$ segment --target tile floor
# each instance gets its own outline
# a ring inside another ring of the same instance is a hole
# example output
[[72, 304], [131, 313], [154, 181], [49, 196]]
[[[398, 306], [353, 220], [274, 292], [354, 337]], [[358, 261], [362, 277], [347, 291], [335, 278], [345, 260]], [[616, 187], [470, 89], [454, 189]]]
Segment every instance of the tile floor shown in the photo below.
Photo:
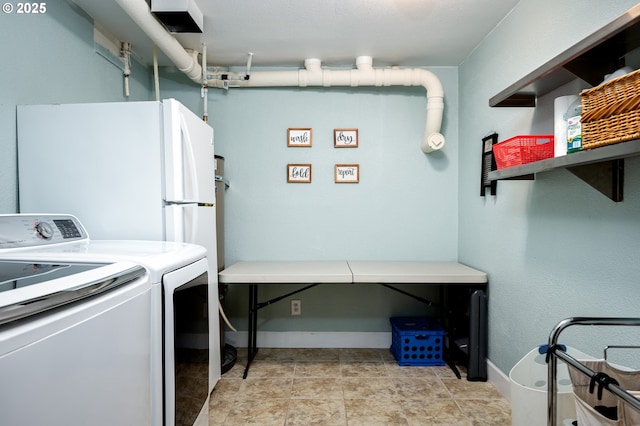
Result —
[[243, 380], [242, 375], [246, 361], [246, 350], [239, 350], [238, 359], [235, 366], [223, 376], [211, 394], [209, 426], [227, 425], [231, 426], [250, 425], [270, 426], [311, 425], [334, 426], [421, 425], [489, 425], [494, 426], [511, 425], [511, 406], [489, 382], [468, 382], [464, 373], [460, 381], [448, 367], [399, 367], [388, 349], [277, 349], [261, 348], [250, 369], [247, 379]]

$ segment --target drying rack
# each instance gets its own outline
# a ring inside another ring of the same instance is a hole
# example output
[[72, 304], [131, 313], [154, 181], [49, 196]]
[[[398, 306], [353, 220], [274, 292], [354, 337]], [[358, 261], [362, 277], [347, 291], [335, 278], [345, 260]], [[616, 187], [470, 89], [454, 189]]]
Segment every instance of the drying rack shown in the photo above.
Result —
[[578, 325], [603, 326], [640, 326], [640, 318], [608, 318], [586, 317], [575, 317], [566, 319], [558, 323], [549, 335], [547, 358], [548, 368], [548, 426], [556, 426], [557, 422], [557, 387], [556, 383], [557, 369], [557, 358], [559, 358], [593, 380], [595, 380], [598, 385], [612, 393], [636, 409], [640, 411], [640, 399], [633, 396], [616, 384], [610, 382], [605, 374], [594, 371], [565, 353], [562, 345], [558, 345], [558, 339], [561, 332], [569, 326]]

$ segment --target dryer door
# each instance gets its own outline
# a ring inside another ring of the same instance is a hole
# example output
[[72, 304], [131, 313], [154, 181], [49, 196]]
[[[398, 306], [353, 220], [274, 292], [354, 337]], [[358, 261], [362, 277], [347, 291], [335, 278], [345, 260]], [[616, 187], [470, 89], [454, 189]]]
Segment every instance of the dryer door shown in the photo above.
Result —
[[[209, 316], [208, 296], [209, 290], [207, 260], [203, 259], [163, 276], [164, 329], [165, 413], [166, 425], [172, 426], [178, 423], [183, 424], [198, 424], [203, 417], [208, 423], [209, 375]], [[196, 399], [199, 404], [192, 404]]]

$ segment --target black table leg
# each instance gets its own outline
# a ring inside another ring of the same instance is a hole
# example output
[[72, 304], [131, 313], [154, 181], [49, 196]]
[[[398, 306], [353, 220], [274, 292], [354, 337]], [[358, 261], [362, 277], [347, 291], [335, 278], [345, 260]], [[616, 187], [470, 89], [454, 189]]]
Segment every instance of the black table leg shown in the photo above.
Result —
[[445, 357], [445, 361], [446, 363], [454, 373], [457, 378], [457, 379], [461, 379], [461, 374], [459, 370], [455, 364], [454, 360], [448, 355], [446, 356]]
[[447, 332], [445, 339], [447, 343], [443, 347], [443, 354], [444, 360], [458, 379], [461, 379], [461, 374], [455, 363], [455, 359], [453, 355], [453, 350], [452, 345], [454, 345], [452, 335], [450, 331], [452, 324], [452, 314], [448, 303], [449, 301], [448, 288], [443, 285], [439, 285], [440, 301], [440, 324], [444, 327]]
[[258, 305], [257, 284], [249, 284], [249, 304], [248, 311], [249, 309], [248, 322], [248, 345], [247, 364], [244, 371], [243, 379], [246, 379], [250, 366], [258, 351], [257, 344], [257, 323]]

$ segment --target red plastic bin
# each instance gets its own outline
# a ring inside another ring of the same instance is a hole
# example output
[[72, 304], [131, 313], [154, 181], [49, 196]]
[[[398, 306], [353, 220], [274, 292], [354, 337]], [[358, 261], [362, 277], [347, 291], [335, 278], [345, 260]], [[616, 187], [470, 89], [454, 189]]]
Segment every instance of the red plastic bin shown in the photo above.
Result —
[[519, 135], [498, 143], [493, 146], [493, 150], [498, 170], [546, 159], [554, 157], [554, 135]]

